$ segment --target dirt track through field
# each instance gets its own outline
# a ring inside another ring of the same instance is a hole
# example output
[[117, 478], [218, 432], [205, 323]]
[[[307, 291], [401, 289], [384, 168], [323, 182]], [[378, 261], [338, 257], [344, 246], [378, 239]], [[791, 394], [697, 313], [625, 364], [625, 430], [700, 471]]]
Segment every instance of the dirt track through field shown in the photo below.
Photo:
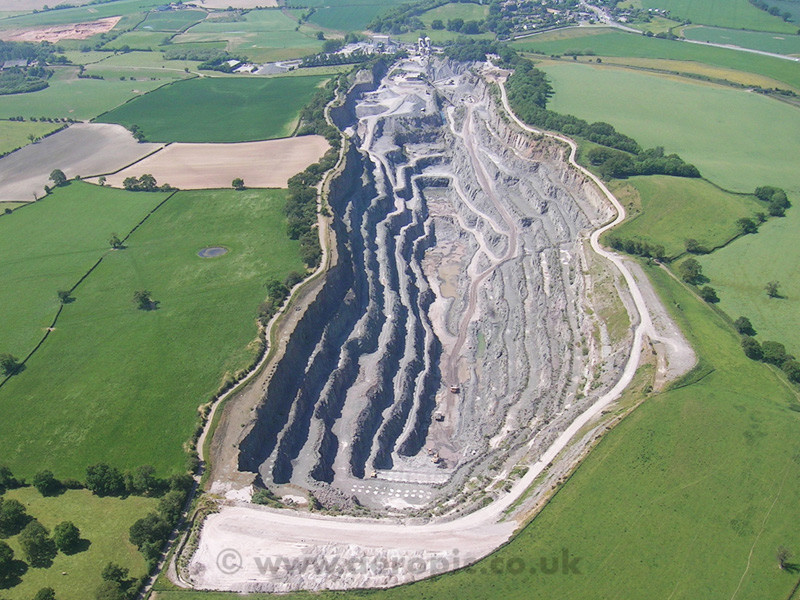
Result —
[[146, 173], [152, 174], [159, 184], [167, 183], [180, 189], [229, 188], [234, 178], [242, 178], [247, 187], [270, 188], [286, 187], [288, 179], [318, 160], [330, 146], [322, 136], [303, 136], [299, 137], [253, 142], [222, 144], [175, 143], [114, 174], [107, 176], [107, 185], [121, 188], [126, 177], [138, 177]]

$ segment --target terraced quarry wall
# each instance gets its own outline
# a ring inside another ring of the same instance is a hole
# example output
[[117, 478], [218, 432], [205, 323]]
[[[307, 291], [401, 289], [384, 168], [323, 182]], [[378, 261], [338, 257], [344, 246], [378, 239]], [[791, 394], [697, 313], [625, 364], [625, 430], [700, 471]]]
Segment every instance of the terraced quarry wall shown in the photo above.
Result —
[[343, 173], [332, 183], [330, 196], [337, 257], [323, 287], [298, 323], [250, 421], [238, 436], [239, 469], [275, 491], [310, 490], [326, 506], [351, 509], [359, 505], [378, 511], [447, 514], [485, 503], [488, 486], [511, 480], [511, 468], [524, 457], [538, 454], [612, 381], [628, 350], [627, 340], [610, 340], [606, 328], [587, 311], [590, 282], [580, 243], [587, 232], [610, 218], [610, 211], [593, 187], [566, 166], [561, 146], [523, 136], [498, 115], [488, 87], [464, 65], [404, 61], [379, 82], [361, 82], [333, 117], [351, 141]]

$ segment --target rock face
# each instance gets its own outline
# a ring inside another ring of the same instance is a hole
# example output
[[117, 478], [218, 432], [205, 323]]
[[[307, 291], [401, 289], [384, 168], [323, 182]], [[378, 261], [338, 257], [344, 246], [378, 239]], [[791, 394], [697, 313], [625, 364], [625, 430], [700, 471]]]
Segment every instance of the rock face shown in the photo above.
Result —
[[[490, 479], [504, 480], [520, 457], [547, 445], [611, 379], [613, 368], [602, 368], [596, 321], [588, 315], [581, 236], [611, 216], [594, 189], [564, 164], [561, 146], [533, 140], [515, 130], [497, 113], [489, 88], [465, 66], [444, 62], [429, 64], [409, 60], [394, 66], [380, 81], [361, 80], [332, 117], [351, 139], [343, 173], [332, 183], [330, 195], [337, 258], [321, 291], [293, 333], [240, 446], [239, 469], [256, 473], [266, 487], [288, 484], [311, 490], [325, 504], [347, 507], [359, 504], [381, 511], [430, 508], [446, 497], [433, 512], [440, 513], [484, 501]], [[625, 349], [609, 352], [606, 339], [605, 363], [612, 366]]]

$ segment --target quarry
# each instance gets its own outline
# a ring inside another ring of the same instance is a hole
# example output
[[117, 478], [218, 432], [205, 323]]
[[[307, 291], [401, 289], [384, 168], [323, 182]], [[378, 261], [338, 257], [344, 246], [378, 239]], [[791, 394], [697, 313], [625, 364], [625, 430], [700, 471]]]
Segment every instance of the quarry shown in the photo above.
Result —
[[[274, 356], [249, 386], [228, 401], [212, 444], [211, 495], [220, 498], [222, 509], [206, 518], [199, 538], [172, 567], [172, 579], [181, 586], [242, 592], [389, 586], [431, 575], [437, 568], [339, 571], [332, 575], [324, 569], [264, 569], [264, 556], [316, 561], [319, 556], [446, 564], [438, 570], [456, 569], [459, 556], [473, 562], [509, 539], [530, 509], [574, 463], [600, 426], [585, 424], [628, 383], [637, 366], [642, 338], [670, 328], [667, 317], [643, 319], [641, 294], [632, 297], [619, 272], [590, 248], [589, 235], [619, 215], [591, 179], [567, 164], [568, 145], [524, 131], [503, 111], [497, 87], [475, 65], [416, 56], [382, 70], [362, 71], [344, 99], [329, 115], [347, 139], [342, 161], [327, 190], [326, 209], [331, 212], [327, 271], [289, 307]], [[611, 332], [603, 315], [611, 311], [627, 319], [624, 326]], [[252, 505], [253, 491], [267, 489], [273, 507]], [[681, 372], [691, 366], [693, 356], [676, 361]], [[223, 566], [220, 557], [230, 548], [239, 549]], [[537, 477], [532, 494], [517, 502]], [[666, 376], [669, 367], [661, 356], [658, 365]]]

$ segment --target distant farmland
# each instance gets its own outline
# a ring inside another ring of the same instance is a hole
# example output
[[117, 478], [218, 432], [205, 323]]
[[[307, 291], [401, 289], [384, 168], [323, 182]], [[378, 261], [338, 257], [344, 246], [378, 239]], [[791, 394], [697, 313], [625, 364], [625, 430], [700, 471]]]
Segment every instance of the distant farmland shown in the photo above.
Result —
[[310, 100], [319, 85], [326, 80], [326, 76], [305, 76], [263, 79], [230, 77], [201, 78], [185, 81], [161, 88], [98, 117], [97, 121], [121, 124], [129, 128], [134, 124], [139, 126], [149, 141], [178, 142], [240, 142], [279, 138], [291, 135], [302, 107]]

